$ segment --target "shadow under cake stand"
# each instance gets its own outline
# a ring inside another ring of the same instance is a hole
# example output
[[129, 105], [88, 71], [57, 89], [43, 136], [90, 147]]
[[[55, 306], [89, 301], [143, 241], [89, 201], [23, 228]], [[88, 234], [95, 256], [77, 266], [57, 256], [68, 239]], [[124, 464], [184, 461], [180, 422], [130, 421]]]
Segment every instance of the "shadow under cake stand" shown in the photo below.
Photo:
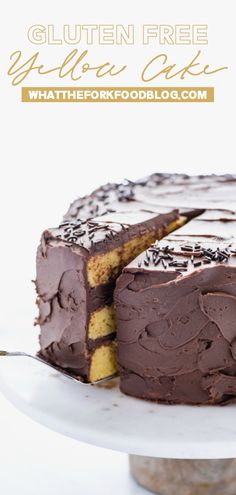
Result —
[[225, 407], [217, 407], [167, 406], [131, 398], [124, 395], [119, 391], [118, 380], [113, 380], [102, 385], [85, 385], [72, 381], [53, 370], [28, 358], [0, 358], [0, 388], [4, 395], [20, 410], [33, 419], [46, 426], [69, 437], [98, 446], [129, 453], [131, 473], [139, 484], [161, 495], [236, 495], [236, 405], [229, 405]]

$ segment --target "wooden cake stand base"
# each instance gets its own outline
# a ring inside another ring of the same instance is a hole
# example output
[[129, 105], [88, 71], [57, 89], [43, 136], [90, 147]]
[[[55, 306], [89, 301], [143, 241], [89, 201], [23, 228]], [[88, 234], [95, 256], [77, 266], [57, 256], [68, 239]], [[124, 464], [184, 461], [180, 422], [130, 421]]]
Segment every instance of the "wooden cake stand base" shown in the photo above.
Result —
[[131, 474], [139, 484], [155, 493], [162, 495], [174, 495], [178, 494], [185, 495], [236, 495], [236, 459], [212, 460], [185, 460], [163, 459], [141, 456], [129, 455]]

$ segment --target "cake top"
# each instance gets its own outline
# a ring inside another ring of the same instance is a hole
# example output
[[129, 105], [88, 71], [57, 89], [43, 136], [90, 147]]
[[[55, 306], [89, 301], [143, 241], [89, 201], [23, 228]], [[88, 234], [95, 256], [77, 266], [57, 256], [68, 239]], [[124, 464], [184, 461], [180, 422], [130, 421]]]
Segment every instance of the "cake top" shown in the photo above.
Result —
[[[216, 232], [218, 221], [224, 220], [224, 225], [221, 221], [220, 233], [223, 239], [230, 233], [227, 222], [236, 220], [236, 176], [228, 175], [191, 176], [180, 174], [154, 174], [146, 178], [134, 182], [127, 180], [120, 184], [109, 184], [102, 186], [90, 195], [79, 199], [72, 203], [61, 224], [55, 229], [49, 229], [46, 233], [46, 238], [69, 245], [73, 244], [89, 250], [98, 250], [108, 242], [114, 241], [115, 246], [120, 233], [132, 226], [148, 225], [149, 221], [160, 215], [176, 211], [172, 219], [176, 218], [177, 210], [183, 215], [190, 219], [207, 210], [201, 218], [201, 236], [208, 235], [208, 227], [207, 220], [214, 222]], [[181, 233], [186, 235], [192, 231], [192, 220]], [[213, 210], [217, 206], [218, 211]]]
[[71, 221], [78, 219], [84, 219], [93, 218], [115, 212], [120, 211], [122, 212], [143, 210], [143, 208], [151, 211], [155, 211], [162, 206], [173, 209], [178, 208], [183, 214], [185, 209], [213, 209], [217, 208], [236, 212], [236, 176], [230, 175], [222, 175], [190, 176], [183, 174], [160, 174], [156, 173], [145, 178], [134, 182], [127, 180], [120, 184], [107, 184], [94, 191], [91, 195], [75, 200], [64, 217], [64, 220]]
[[64, 221], [58, 228], [47, 230], [44, 234], [44, 238], [52, 242], [61, 243], [70, 247], [74, 245], [92, 252], [106, 251], [119, 246], [121, 237], [123, 242], [127, 242], [130, 238], [146, 234], [148, 230], [154, 228], [157, 230], [159, 226], [167, 225], [179, 218], [178, 210], [173, 210], [161, 207], [153, 211], [148, 211], [144, 210], [125, 212], [116, 212], [87, 220]]
[[201, 238], [196, 242], [188, 239], [176, 240], [167, 238], [163, 241], [158, 241], [128, 265], [128, 270], [133, 269], [140, 269], [150, 271], [168, 271], [180, 273], [189, 273], [197, 268], [207, 265], [215, 266], [221, 263], [236, 266], [236, 240], [231, 243], [225, 242], [215, 243]]
[[204, 267], [212, 267], [221, 264], [225, 264], [228, 266], [236, 266], [236, 216], [234, 212], [219, 210], [208, 210], [168, 236], [163, 240], [155, 243], [144, 253], [140, 255], [128, 265], [128, 270], [156, 271], [166, 273], [165, 279], [169, 280], [182, 275], [188, 275], [192, 272], [200, 269]]

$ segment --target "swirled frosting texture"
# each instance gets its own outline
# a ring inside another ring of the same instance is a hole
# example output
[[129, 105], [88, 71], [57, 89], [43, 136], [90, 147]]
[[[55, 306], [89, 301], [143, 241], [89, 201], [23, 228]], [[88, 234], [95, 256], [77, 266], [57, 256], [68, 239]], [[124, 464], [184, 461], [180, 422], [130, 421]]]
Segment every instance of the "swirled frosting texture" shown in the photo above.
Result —
[[[234, 231], [234, 220], [224, 219], [211, 223], [212, 216], [205, 213], [202, 219], [194, 220], [167, 239], [157, 244], [130, 264], [119, 278], [115, 292], [118, 326], [117, 334], [118, 348], [118, 359], [121, 377], [121, 390], [125, 393], [137, 397], [169, 403], [208, 404], [224, 403], [236, 400], [236, 266], [235, 245], [232, 235]], [[216, 237], [216, 229], [221, 233], [220, 222], [225, 220], [228, 230], [227, 241]], [[208, 237], [200, 235], [202, 224], [207, 221]]]

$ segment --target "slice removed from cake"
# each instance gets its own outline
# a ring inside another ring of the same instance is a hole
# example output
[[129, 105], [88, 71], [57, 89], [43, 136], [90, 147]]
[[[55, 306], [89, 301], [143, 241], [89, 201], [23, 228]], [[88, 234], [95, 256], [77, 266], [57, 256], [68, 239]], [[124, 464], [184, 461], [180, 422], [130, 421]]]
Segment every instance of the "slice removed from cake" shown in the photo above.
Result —
[[37, 322], [41, 328], [40, 340], [41, 356], [84, 380], [93, 382], [112, 375], [117, 371], [115, 333], [116, 335], [116, 321], [113, 304], [113, 292], [116, 279], [123, 267], [149, 246], [155, 239], [159, 239], [185, 223], [186, 218], [179, 215], [178, 211], [162, 207], [153, 211], [142, 209], [132, 211], [132, 203], [128, 212], [115, 212], [85, 220], [66, 221], [56, 229], [50, 229], [44, 232], [37, 254], [37, 277], [36, 286], [38, 297], [39, 315]]
[[193, 220], [160, 242], [156, 243], [127, 266], [118, 280], [115, 292], [115, 301], [117, 313], [117, 340], [121, 390], [128, 395], [166, 403], [215, 404], [236, 400], [236, 223], [234, 213], [206, 211], [201, 217]]

